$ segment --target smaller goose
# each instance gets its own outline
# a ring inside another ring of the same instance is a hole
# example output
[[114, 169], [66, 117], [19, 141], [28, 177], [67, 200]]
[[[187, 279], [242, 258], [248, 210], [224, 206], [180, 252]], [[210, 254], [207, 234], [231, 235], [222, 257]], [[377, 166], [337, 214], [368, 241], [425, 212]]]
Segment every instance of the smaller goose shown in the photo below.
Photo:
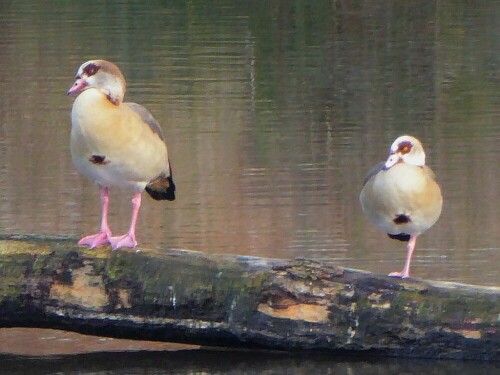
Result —
[[[135, 230], [143, 190], [146, 190], [154, 200], [175, 200], [175, 189], [167, 149], [160, 126], [147, 109], [136, 103], [123, 102], [126, 85], [123, 75], [116, 65], [106, 60], [91, 60], [82, 64], [78, 70], [75, 82], [67, 93], [76, 97], [72, 108], [71, 153], [76, 169], [83, 175], [95, 182], [100, 190], [102, 215], [100, 232], [82, 238], [78, 244], [93, 247], [110, 244], [113, 249], [124, 247], [132, 248], [137, 245]], [[108, 223], [109, 187], [118, 187], [130, 189], [135, 193], [132, 200], [132, 216], [128, 232], [121, 236], [112, 236]]]
[[368, 172], [360, 196], [360, 202], [364, 213], [372, 224], [381, 230], [386, 232], [390, 238], [407, 242], [407, 255], [405, 265], [401, 272], [391, 272], [389, 276], [405, 278], [410, 276], [409, 272], [411, 259], [415, 246], [417, 237], [435, 224], [441, 214], [442, 204], [442, 197], [440, 188], [435, 179], [434, 173], [425, 163], [425, 153], [421, 142], [413, 136], [404, 135], [397, 138], [392, 144], [387, 161], [377, 164]]

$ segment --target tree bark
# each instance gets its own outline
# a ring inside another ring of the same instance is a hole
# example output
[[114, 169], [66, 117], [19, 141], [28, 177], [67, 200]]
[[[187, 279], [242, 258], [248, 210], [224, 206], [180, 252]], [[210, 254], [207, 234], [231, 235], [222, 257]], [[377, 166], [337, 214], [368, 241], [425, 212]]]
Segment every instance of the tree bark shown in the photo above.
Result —
[[305, 259], [282, 260], [226, 255], [208, 255], [196, 252], [179, 250], [156, 251], [142, 248], [140, 252], [128, 250], [111, 251], [105, 247], [92, 250], [76, 246], [76, 241], [62, 238], [38, 238], [26, 236], [5, 236], [0, 239], [0, 327], [34, 327], [62, 329], [88, 334], [121, 338], [164, 341], [226, 347], [355, 353], [408, 357], [500, 360], [500, 288], [411, 279], [398, 279], [340, 267], [330, 262]]

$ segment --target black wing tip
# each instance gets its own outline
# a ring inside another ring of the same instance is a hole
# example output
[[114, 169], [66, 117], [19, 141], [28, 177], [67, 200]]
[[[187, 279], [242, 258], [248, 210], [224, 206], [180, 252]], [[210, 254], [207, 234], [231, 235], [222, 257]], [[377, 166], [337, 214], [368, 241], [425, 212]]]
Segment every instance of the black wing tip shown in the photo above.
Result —
[[176, 187], [174, 182], [171, 176], [170, 175], [167, 179], [169, 182], [169, 186], [166, 192], [166, 199], [170, 201], [171, 201], [175, 200], [175, 195]]
[[166, 177], [167, 183], [168, 181], [168, 185], [165, 190], [165, 188], [159, 188], [152, 186], [148, 185], [145, 189], [146, 191], [153, 199], [158, 200], [163, 200], [174, 201], [175, 199], [175, 195], [176, 187], [171, 176], [168, 177]]
[[411, 236], [411, 235], [403, 233], [397, 234], [388, 234], [390, 233], [386, 234], [392, 239], [398, 240], [403, 242], [407, 242], [410, 240]]

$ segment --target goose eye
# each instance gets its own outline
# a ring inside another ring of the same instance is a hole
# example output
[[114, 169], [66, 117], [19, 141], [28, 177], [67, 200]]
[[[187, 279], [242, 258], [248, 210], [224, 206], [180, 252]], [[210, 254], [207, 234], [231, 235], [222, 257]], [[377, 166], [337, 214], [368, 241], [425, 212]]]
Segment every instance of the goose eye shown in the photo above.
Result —
[[95, 75], [98, 71], [100, 67], [94, 64], [88, 64], [84, 69], [84, 73], [89, 77]]
[[402, 154], [406, 154], [410, 152], [412, 148], [412, 144], [409, 142], [402, 142], [399, 144], [398, 151], [398, 152]]

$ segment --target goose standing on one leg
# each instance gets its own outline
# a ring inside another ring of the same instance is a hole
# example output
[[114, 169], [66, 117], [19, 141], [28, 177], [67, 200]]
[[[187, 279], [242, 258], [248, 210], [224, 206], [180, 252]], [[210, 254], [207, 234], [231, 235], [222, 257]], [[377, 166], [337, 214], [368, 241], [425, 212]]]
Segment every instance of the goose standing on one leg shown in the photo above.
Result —
[[417, 236], [429, 229], [439, 218], [442, 207], [442, 197], [440, 188], [431, 169], [425, 165], [425, 154], [421, 142], [412, 136], [405, 135], [396, 139], [391, 146], [389, 156], [386, 162], [379, 163], [369, 171], [360, 195], [360, 202], [364, 213], [375, 226], [387, 233], [390, 238], [408, 242], [406, 262], [402, 271], [390, 273], [389, 276], [400, 277], [404, 278], [409, 277], [410, 262], [415, 246]]
[[[175, 200], [175, 187], [166, 147], [159, 124], [145, 108], [135, 103], [123, 103], [126, 85], [123, 75], [117, 66], [105, 60], [91, 60], [81, 65], [77, 73], [75, 82], [67, 93], [76, 97], [72, 108], [71, 151], [72, 159], [79, 173], [91, 179], [99, 186], [102, 212], [101, 227], [99, 232], [82, 238], [78, 243], [92, 248], [110, 243], [113, 249], [124, 247], [134, 248], [137, 244], [135, 230], [138, 213], [141, 203], [141, 194], [144, 189], [156, 200]], [[113, 186], [132, 189], [134, 193], [132, 201], [132, 216], [129, 231], [123, 236], [113, 237], [108, 224], [108, 211], [109, 195], [108, 188]]]

